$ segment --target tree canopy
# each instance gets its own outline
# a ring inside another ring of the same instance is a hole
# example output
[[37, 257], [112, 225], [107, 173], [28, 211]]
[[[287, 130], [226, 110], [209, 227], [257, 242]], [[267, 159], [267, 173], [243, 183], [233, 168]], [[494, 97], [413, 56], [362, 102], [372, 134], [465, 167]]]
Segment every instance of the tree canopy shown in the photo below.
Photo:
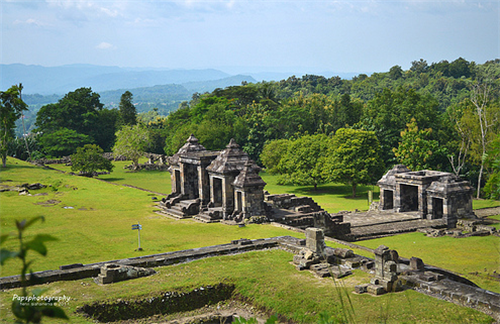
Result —
[[356, 197], [356, 187], [360, 184], [370, 184], [380, 179], [384, 171], [384, 166], [383, 161], [380, 156], [380, 145], [374, 132], [352, 129], [341, 128], [336, 132], [324, 163], [324, 172], [326, 177], [331, 181], [352, 185], [352, 196]]
[[285, 184], [288, 183], [300, 185], [313, 185], [316, 191], [318, 185], [326, 182], [327, 178], [323, 171], [323, 164], [329, 147], [330, 139], [323, 133], [318, 135], [305, 135], [288, 143], [286, 152], [281, 158], [277, 168], [281, 175], [277, 183]]
[[148, 130], [142, 125], [138, 124], [133, 126], [125, 125], [121, 130], [117, 131], [116, 136], [116, 142], [113, 148], [113, 152], [115, 156], [120, 155], [124, 156], [132, 161], [134, 166], [134, 170], [138, 169], [139, 160], [145, 153], [149, 143], [150, 139]]
[[21, 89], [18, 85], [14, 85], [6, 91], [0, 91], [0, 141], [0, 153], [2, 160], [2, 166], [6, 168], [6, 160], [9, 142], [14, 139], [14, 133], [15, 123], [22, 115], [23, 111], [27, 110], [27, 105], [21, 100], [20, 93]]
[[111, 162], [103, 156], [103, 150], [98, 146], [94, 144], [88, 144], [84, 146], [77, 148], [76, 153], [71, 155], [72, 171], [78, 171], [82, 174], [88, 176], [92, 176], [98, 171], [103, 170], [111, 172], [114, 166]]

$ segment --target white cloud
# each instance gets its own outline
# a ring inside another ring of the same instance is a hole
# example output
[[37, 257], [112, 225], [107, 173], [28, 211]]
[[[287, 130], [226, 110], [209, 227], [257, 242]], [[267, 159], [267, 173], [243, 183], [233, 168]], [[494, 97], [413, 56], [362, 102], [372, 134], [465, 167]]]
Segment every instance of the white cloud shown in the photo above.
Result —
[[100, 44], [96, 46], [97, 49], [104, 50], [109, 50], [116, 49], [116, 45], [115, 47], [114, 45], [107, 42], [101, 42]]
[[14, 25], [25, 25], [38, 27], [42, 27], [49, 26], [49, 24], [42, 22], [33, 18], [28, 18], [24, 20], [20, 20], [18, 19], [13, 22]]

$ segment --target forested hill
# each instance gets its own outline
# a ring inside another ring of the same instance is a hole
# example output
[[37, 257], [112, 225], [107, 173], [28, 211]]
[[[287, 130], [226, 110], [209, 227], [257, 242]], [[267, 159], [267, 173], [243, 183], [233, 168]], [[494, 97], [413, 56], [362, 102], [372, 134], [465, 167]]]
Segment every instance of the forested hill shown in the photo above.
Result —
[[[41, 107], [36, 116], [25, 114], [25, 127], [30, 131], [34, 129], [42, 135], [33, 136], [34, 143], [40, 143], [39, 154], [51, 155], [70, 154], [85, 143], [97, 144], [106, 151], [111, 149], [126, 118], [126, 111], [131, 111], [134, 123], [136, 119], [149, 137], [147, 148], [148, 152], [174, 154], [183, 145], [190, 134], [194, 134], [208, 150], [222, 150], [232, 137], [257, 162], [271, 169], [275, 166], [264, 161], [265, 147], [275, 144], [276, 149], [269, 149], [270, 153], [303, 154], [297, 149], [285, 149], [289, 143], [305, 138], [304, 148], [311, 149], [316, 146], [308, 143], [325, 142], [329, 148], [316, 155], [307, 153], [289, 158], [291, 168], [310, 162], [305, 170], [331, 174], [340, 170], [338, 166], [327, 172], [312, 165], [322, 162], [324, 157], [335, 155], [335, 145], [341, 146], [339, 132], [345, 140], [364, 139], [377, 153], [363, 160], [376, 160], [377, 169], [382, 170], [398, 163], [406, 164], [411, 170], [429, 169], [449, 171], [465, 176], [480, 188], [485, 183], [480, 180], [486, 176], [489, 183], [500, 184], [500, 170], [496, 171], [500, 165], [500, 58], [480, 64], [459, 58], [451, 62], [445, 61], [429, 64], [423, 60], [414, 61], [407, 71], [396, 65], [388, 71], [370, 75], [360, 74], [348, 80], [337, 77], [326, 77], [314, 75], [294, 76], [278, 81], [252, 83], [241, 79], [231, 80], [240, 85], [224, 86], [220, 83], [212, 83], [218, 88], [191, 94], [198, 84], [158, 86], [127, 91], [97, 92], [93, 89], [82, 87], [67, 94], [56, 103]], [[154, 99], [160, 92], [169, 101], [164, 105]], [[151, 110], [141, 113], [140, 102], [146, 102]], [[175, 109], [167, 115], [163, 107], [168, 105]], [[16, 156], [23, 154], [23, 145], [18, 145], [19, 151]], [[120, 109], [108, 109], [116, 106], [120, 95]], [[282, 163], [281, 172], [288, 172]], [[33, 97], [23, 96], [28, 102]], [[312, 134], [321, 137], [309, 139]], [[113, 104], [103, 105], [113, 99]], [[353, 142], [345, 147], [355, 147]], [[349, 156], [346, 151], [339, 156]], [[353, 159], [360, 155], [352, 153]]]
[[89, 87], [98, 92], [120, 89], [130, 89], [169, 84], [180, 84], [195, 81], [207, 81], [223, 79], [232, 76], [221, 71], [213, 69], [200, 69], [196, 70], [172, 69], [124, 68], [113, 66], [101, 66], [82, 64], [67, 65], [54, 67], [47, 67], [35, 65], [11, 64], [0, 64], [2, 75], [0, 82], [0, 87], [5, 90], [14, 84], [23, 83], [25, 94], [62, 95], [81, 87]]

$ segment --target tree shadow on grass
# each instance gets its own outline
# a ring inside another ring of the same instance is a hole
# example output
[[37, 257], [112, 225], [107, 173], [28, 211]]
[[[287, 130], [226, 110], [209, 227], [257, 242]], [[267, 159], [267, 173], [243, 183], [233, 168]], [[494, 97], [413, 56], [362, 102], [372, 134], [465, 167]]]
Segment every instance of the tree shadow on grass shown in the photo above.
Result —
[[[368, 190], [372, 190], [372, 186], [358, 186], [357, 194], [355, 198], [352, 197], [352, 187], [344, 185], [323, 185], [318, 187], [316, 191], [313, 186], [301, 186], [289, 191], [290, 192], [297, 195], [317, 196], [334, 195], [339, 196], [343, 198], [355, 200], [367, 200]], [[379, 198], [379, 193], [374, 191], [373, 196], [374, 200]]]
[[0, 167], [0, 171], [12, 170], [21, 169], [29, 169], [34, 167], [36, 166], [30, 165], [23, 165], [11, 164], [7, 164], [7, 166], [5, 167]]
[[115, 178], [109, 177], [111, 178], [100, 178], [100, 179], [105, 181], [112, 182], [121, 181], [125, 179], [123, 178]]

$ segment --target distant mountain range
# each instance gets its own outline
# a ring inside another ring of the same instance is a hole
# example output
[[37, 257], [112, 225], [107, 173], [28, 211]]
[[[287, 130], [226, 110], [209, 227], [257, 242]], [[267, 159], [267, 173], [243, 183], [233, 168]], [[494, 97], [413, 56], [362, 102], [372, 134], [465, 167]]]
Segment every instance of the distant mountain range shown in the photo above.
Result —
[[78, 64], [55, 67], [46, 67], [35, 65], [11, 64], [0, 64], [0, 85], [2, 90], [7, 89], [12, 85], [23, 83], [23, 99], [35, 110], [45, 104], [57, 102], [64, 94], [82, 87], [91, 87], [93, 91], [100, 94], [102, 103], [109, 107], [117, 107], [121, 96], [127, 90], [133, 93], [135, 102], [139, 112], [146, 111], [156, 107], [163, 113], [176, 109], [179, 103], [191, 99], [193, 93], [197, 92], [201, 93], [210, 92], [217, 88], [223, 88], [234, 85], [239, 85], [243, 82], [257, 82], [249, 75], [230, 75], [216, 69], [184, 70], [125, 68], [105, 66], [85, 65]]
[[[278, 72], [261, 72], [255, 71], [244, 75], [240, 74], [232, 75], [216, 69], [197, 69], [125, 68], [113, 66], [100, 66], [84, 64], [77, 64], [52, 67], [47, 67], [36, 65], [12, 64], [0, 64], [0, 89], [4, 90], [15, 84], [23, 83], [23, 98], [30, 106], [30, 110], [37, 111], [42, 105], [57, 102], [64, 94], [82, 87], [91, 87], [93, 91], [100, 94], [102, 103], [109, 107], [117, 107], [121, 96], [127, 90], [133, 93], [138, 112], [148, 111], [153, 108], [158, 108], [160, 113], [165, 114], [177, 108], [180, 102], [190, 100], [194, 93], [212, 92], [215, 88], [224, 88], [230, 86], [239, 85], [243, 82], [276, 81], [290, 77], [294, 73]], [[355, 75], [354, 73], [342, 73], [340, 77], [349, 78]], [[333, 73], [319, 73], [327, 77], [333, 76]], [[297, 72], [297, 76], [303, 75]]]
[[[9, 64], [0, 64], [1, 75], [0, 84], [1, 89], [6, 89], [14, 84], [23, 83], [25, 94], [37, 94], [48, 95], [57, 94], [61, 95], [81, 87], [91, 87], [96, 93], [109, 90], [124, 89], [130, 90], [136, 88], [171, 84], [198, 83], [198, 86], [210, 88], [209, 86], [199, 83], [218, 81], [225, 79], [229, 82], [234, 81], [233, 76], [218, 70], [212, 69], [185, 70], [177, 69], [154, 69], [124, 68], [109, 66], [101, 66], [77, 64], [54, 67], [45, 67], [37, 65]], [[249, 76], [235, 78], [242, 81], [255, 82], [253, 78]], [[220, 85], [225, 85], [225, 81], [220, 81]]]

